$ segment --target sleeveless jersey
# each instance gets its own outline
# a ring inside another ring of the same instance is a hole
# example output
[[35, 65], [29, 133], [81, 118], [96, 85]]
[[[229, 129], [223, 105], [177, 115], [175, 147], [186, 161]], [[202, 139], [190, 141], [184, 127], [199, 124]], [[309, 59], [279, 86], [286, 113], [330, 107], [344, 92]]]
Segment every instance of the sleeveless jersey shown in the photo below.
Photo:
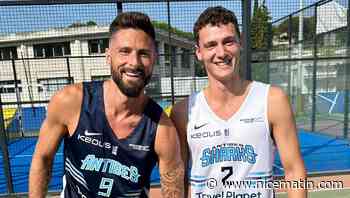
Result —
[[103, 82], [92, 82], [90, 83], [83, 83], [83, 98], [79, 121], [77, 128], [72, 136], [64, 138], [64, 151], [65, 159], [62, 197], [69, 198], [117, 197], [147, 197], [150, 183], [150, 174], [156, 163], [158, 158], [154, 150], [154, 145], [157, 127], [163, 109], [150, 98], [144, 110], [141, 120], [128, 137], [119, 140], [114, 134], [105, 114], [103, 94]]
[[258, 82], [252, 82], [247, 95], [239, 109], [232, 117], [227, 120], [221, 119], [212, 111], [205, 98], [203, 91], [192, 94], [189, 98], [188, 113], [187, 138], [190, 153], [189, 170], [191, 189], [191, 197], [202, 198], [206, 197], [227, 198], [270, 198], [274, 196], [273, 189], [268, 189], [268, 181], [272, 182], [272, 167], [274, 159], [274, 153], [275, 147], [270, 132], [267, 117], [267, 101], [269, 85]]

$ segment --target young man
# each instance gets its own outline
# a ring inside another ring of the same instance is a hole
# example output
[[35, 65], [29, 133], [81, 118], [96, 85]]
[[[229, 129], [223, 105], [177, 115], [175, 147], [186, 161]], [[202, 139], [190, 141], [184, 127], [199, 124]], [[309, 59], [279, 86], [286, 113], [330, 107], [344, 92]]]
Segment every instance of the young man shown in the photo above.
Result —
[[[210, 7], [201, 14], [195, 24], [194, 31], [196, 42], [196, 56], [203, 64], [208, 75], [209, 84], [205, 89], [176, 104], [173, 108], [171, 116], [179, 134], [182, 150], [182, 155], [185, 166], [189, 168], [189, 174], [191, 197], [218, 197], [273, 198], [274, 191], [266, 188], [271, 187], [267, 182], [272, 180], [274, 156], [274, 148], [277, 146], [285, 173], [285, 179], [289, 181], [297, 181], [305, 179], [305, 171], [298, 144], [295, 125], [291, 108], [288, 102], [288, 98], [280, 88], [257, 82], [242, 79], [239, 74], [240, 66], [240, 32], [234, 13], [222, 7]], [[288, 189], [288, 197], [301, 198], [307, 196], [304, 189]], [[249, 185], [244, 186], [240, 181], [244, 181]], [[267, 186], [260, 186], [265, 182]]]
[[162, 193], [163, 197], [183, 197], [183, 180], [184, 172], [176, 130], [171, 121], [164, 113], [159, 105], [144, 94], [144, 87], [150, 80], [156, 56], [155, 43], [155, 32], [148, 16], [135, 12], [121, 13], [110, 25], [110, 35], [109, 48], [106, 53], [106, 62], [111, 65], [112, 79], [102, 82], [76, 84], [66, 87], [53, 96], [48, 107], [47, 117], [43, 123], [31, 166], [29, 182], [29, 196], [35, 198], [44, 197], [46, 192], [50, 176], [53, 158], [59, 144], [64, 139], [65, 172], [64, 176], [62, 196], [66, 198], [81, 197], [147, 197], [150, 183], [149, 179], [151, 172], [157, 161], [159, 162]]

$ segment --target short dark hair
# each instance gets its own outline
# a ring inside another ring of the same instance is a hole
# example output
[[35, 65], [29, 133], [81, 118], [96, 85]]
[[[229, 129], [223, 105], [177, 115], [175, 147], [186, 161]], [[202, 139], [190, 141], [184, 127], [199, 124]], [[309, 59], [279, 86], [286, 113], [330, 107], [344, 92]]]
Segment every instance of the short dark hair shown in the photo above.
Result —
[[239, 38], [240, 37], [240, 33], [236, 16], [235, 16], [234, 12], [231, 11], [221, 6], [217, 6], [215, 7], [210, 7], [203, 11], [200, 15], [195, 23], [193, 30], [194, 36], [197, 43], [198, 45], [199, 35], [199, 31], [204, 27], [209, 24], [210, 24], [214, 26], [218, 26], [221, 24], [227, 25], [225, 24], [231, 23], [233, 24], [237, 34]]
[[155, 43], [155, 31], [150, 19], [147, 15], [139, 12], [125, 12], [120, 14], [114, 19], [109, 28], [110, 37], [115, 33], [120, 30], [122, 29], [126, 29], [130, 28], [137, 29], [144, 31], [146, 34], [152, 38]]

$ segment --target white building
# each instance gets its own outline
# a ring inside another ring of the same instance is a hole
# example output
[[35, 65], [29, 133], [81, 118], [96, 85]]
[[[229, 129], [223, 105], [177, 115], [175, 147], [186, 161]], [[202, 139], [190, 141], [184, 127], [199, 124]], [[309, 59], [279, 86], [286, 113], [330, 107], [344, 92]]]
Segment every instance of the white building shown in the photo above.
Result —
[[[54, 92], [70, 82], [77, 82], [104, 79], [110, 76], [110, 66], [106, 64], [104, 55], [105, 49], [108, 45], [108, 26], [84, 26], [82, 27], [57, 28], [44, 31], [17, 33], [0, 36], [0, 91], [3, 102], [48, 100]], [[169, 43], [168, 32], [160, 29], [156, 29], [156, 43], [158, 50], [159, 56], [153, 72], [153, 79], [147, 89], [151, 94], [155, 94], [161, 96], [170, 96], [170, 64], [173, 65], [175, 79], [191, 79], [194, 75], [194, 61], [193, 50], [194, 42], [188, 39], [173, 34]], [[180, 95], [187, 95], [194, 91], [196, 87], [191, 80], [181, 82], [185, 85], [175, 90], [175, 94]], [[14, 75], [14, 69], [15, 68], [18, 87], [18, 94], [16, 94]], [[169, 53], [177, 55], [169, 57]]]

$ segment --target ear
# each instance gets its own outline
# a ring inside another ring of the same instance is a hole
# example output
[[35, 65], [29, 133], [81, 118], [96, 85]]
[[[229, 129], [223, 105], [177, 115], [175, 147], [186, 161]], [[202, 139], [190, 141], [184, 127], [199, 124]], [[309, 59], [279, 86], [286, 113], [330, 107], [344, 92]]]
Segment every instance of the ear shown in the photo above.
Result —
[[202, 57], [199, 46], [197, 45], [195, 45], [195, 52], [198, 60], [201, 61], [202, 61]]
[[111, 65], [111, 60], [112, 62], [111, 57], [111, 52], [109, 48], [106, 48], [105, 52], [106, 62], [108, 65]]

